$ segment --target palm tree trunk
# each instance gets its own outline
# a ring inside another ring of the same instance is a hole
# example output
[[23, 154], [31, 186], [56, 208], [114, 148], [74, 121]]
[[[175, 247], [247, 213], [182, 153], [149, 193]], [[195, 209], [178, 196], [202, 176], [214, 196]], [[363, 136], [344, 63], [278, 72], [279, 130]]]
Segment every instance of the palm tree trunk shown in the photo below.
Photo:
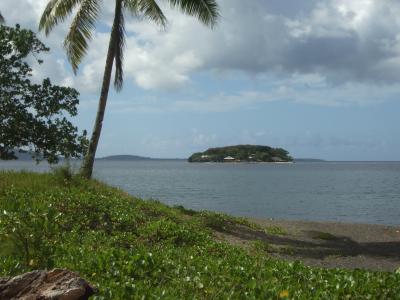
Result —
[[88, 149], [83, 162], [81, 169], [81, 175], [85, 178], [90, 179], [92, 175], [95, 156], [101, 132], [108, 96], [110, 86], [111, 78], [115, 55], [115, 35], [119, 33], [117, 33], [117, 27], [118, 12], [121, 13], [121, 2], [116, 0], [116, 10], [112, 30], [111, 32], [108, 50], [105, 67], [100, 97], [99, 100], [97, 113], [95, 122]]

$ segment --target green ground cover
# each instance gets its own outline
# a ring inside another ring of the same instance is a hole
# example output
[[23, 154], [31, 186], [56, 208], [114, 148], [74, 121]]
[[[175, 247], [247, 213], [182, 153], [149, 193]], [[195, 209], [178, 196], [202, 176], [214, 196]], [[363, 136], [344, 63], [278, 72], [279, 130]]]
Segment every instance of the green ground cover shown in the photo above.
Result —
[[300, 263], [289, 263], [271, 258], [257, 247], [249, 251], [216, 241], [212, 234], [215, 228], [222, 229], [235, 223], [245, 226], [253, 226], [245, 220], [208, 212], [197, 212], [180, 207], [169, 207], [155, 201], [146, 201], [132, 197], [121, 191], [95, 181], [86, 181], [70, 175], [65, 171], [58, 171], [53, 174], [38, 174], [23, 172], [0, 172], [0, 276], [16, 275], [30, 270], [57, 267], [76, 271], [100, 289], [95, 299], [276, 299], [284, 298], [303, 299], [400, 299], [400, 273], [370, 272], [363, 270], [323, 269], [307, 267]]

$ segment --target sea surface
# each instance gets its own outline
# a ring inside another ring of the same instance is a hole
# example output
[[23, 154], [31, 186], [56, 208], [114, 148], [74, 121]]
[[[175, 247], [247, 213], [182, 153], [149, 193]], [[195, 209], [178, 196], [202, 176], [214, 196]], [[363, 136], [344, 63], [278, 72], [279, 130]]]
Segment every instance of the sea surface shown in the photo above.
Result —
[[[169, 205], [178, 205], [197, 210], [209, 210], [223, 212], [238, 216], [246, 216], [260, 218], [354, 222], [375, 224], [400, 225], [400, 162], [321, 162], [286, 164], [248, 163], [209, 163], [197, 164], [176, 160], [149, 160], [147, 161], [96, 161], [95, 166], [94, 177], [112, 185], [119, 187], [133, 195], [148, 199], [156, 199]], [[0, 169], [33, 170], [40, 172], [49, 171], [49, 166], [44, 163], [38, 165], [27, 161], [13, 161], [9, 162], [0, 162]]]

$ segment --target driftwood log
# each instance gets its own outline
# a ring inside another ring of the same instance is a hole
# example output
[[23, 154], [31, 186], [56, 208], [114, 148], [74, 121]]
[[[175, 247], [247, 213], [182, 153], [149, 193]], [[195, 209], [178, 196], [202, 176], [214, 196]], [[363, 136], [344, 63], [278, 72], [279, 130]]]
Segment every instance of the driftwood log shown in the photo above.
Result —
[[97, 291], [96, 289], [83, 279], [76, 273], [67, 270], [59, 269], [55, 269], [50, 271], [37, 270], [14, 277], [10, 278], [0, 278], [0, 300], [12, 300], [14, 299], [27, 300], [83, 300], [87, 299]]

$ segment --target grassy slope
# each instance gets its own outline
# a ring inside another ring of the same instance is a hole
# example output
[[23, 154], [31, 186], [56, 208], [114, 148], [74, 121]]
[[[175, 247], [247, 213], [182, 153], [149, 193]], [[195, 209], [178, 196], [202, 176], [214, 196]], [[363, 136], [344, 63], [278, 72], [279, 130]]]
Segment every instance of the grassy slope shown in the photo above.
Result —
[[171, 208], [157, 202], [140, 200], [95, 181], [84, 181], [74, 178], [65, 181], [61, 175], [0, 172], [0, 276], [15, 275], [32, 269], [60, 267], [77, 271], [85, 278], [100, 288], [97, 299], [128, 299], [141, 297], [171, 299], [222, 299], [226, 298], [241, 299], [277, 299], [282, 298], [313, 299], [363, 299], [370, 298], [395, 299], [400, 297], [400, 274], [377, 272], [317, 269], [306, 267], [299, 263], [288, 263], [267, 257], [255, 247], [252, 253], [214, 240], [210, 228], [217, 226], [228, 226], [229, 222], [244, 222], [222, 215], [207, 213], [197, 213], [179, 208]]

